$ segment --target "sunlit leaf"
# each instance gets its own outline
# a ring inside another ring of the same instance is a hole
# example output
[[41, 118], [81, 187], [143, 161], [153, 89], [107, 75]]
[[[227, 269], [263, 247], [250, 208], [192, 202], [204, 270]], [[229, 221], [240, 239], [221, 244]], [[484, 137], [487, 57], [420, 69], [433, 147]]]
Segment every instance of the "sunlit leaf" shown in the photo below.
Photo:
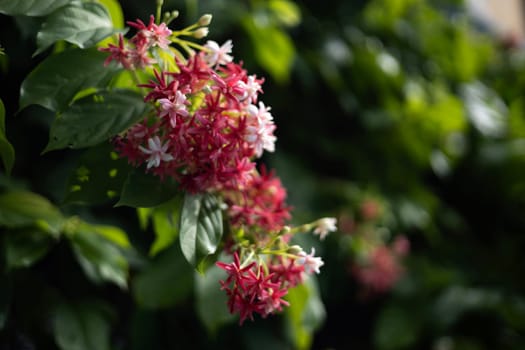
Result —
[[78, 92], [88, 88], [106, 87], [111, 79], [119, 70], [118, 66], [111, 64], [104, 67], [104, 61], [107, 55], [94, 49], [71, 49], [48, 57], [33, 70], [22, 83], [20, 95], [20, 110], [32, 104], [37, 104], [54, 111], [63, 111], [71, 103]]
[[150, 249], [150, 255], [154, 256], [155, 255], [168, 247], [174, 242], [178, 235], [179, 231], [179, 220], [182, 202], [182, 197], [178, 197], [173, 200], [160, 206], [155, 208], [152, 214], [153, 227], [156, 237]]
[[0, 0], [0, 12], [9, 15], [16, 15], [37, 16], [41, 16], [46, 15], [67, 4], [73, 1], [71, 0]]
[[130, 172], [126, 180], [122, 189], [122, 193], [119, 202], [115, 205], [120, 206], [143, 207], [152, 207], [163, 203], [171, 199], [179, 193], [178, 186], [171, 178], [161, 179], [159, 177], [152, 174], [145, 173], [143, 169], [135, 169], [134, 171]]
[[119, 157], [113, 150], [113, 146], [108, 142], [88, 149], [78, 159], [76, 165], [68, 179], [64, 201], [66, 203], [95, 204], [105, 203], [112, 200], [116, 200], [128, 175], [132, 168], [128, 165], [127, 161]]
[[287, 0], [271, 0], [267, 2], [269, 8], [279, 20], [283, 24], [289, 26], [294, 26], [299, 24], [301, 20], [301, 15], [300, 10], [297, 4], [291, 1]]
[[15, 155], [14, 149], [10, 142], [6, 139], [5, 120], [5, 109], [2, 101], [0, 99], [0, 156], [2, 159], [3, 164], [7, 174], [10, 174], [13, 166]]
[[208, 256], [214, 254], [221, 239], [223, 232], [222, 215], [217, 198], [208, 194], [188, 194], [185, 196], [181, 214], [180, 237], [180, 243], [182, 251], [187, 261], [201, 273], [205, 266], [205, 261]]
[[275, 80], [279, 82], [284, 82], [288, 80], [292, 63], [295, 55], [295, 48], [291, 39], [285, 32], [277, 27], [269, 25], [263, 25], [259, 23], [252, 18], [249, 18], [243, 21], [244, 26], [250, 37], [255, 50], [255, 56], [259, 64], [270, 73]]
[[110, 350], [110, 335], [111, 331], [108, 313], [101, 304], [92, 302], [78, 302], [69, 304], [63, 303], [58, 305], [54, 311], [53, 320], [53, 330], [55, 340], [60, 349], [65, 350]]
[[142, 97], [137, 94], [127, 91], [113, 91], [92, 95], [76, 101], [73, 105], [55, 119], [51, 127], [50, 134], [50, 140], [45, 151], [49, 151], [68, 147], [71, 148], [82, 148], [96, 145], [108, 140], [111, 137], [123, 131], [144, 117], [147, 106], [143, 101]]
[[124, 27], [124, 17], [121, 6], [117, 0], [95, 0], [99, 3], [103, 5], [107, 10], [110, 16], [114, 28], [119, 29], [123, 29]]
[[53, 13], [46, 19], [37, 35], [37, 49], [35, 55], [40, 53], [57, 41], [63, 40], [83, 48], [89, 47], [94, 45], [100, 41], [116, 32], [110, 17], [104, 6], [96, 3], [89, 2], [76, 5], [64, 6]]
[[291, 304], [286, 309], [286, 316], [289, 335], [297, 349], [309, 349], [313, 339], [313, 332], [321, 326], [326, 316], [326, 312], [319, 295], [316, 282], [313, 278], [308, 278], [301, 284], [289, 290], [286, 299]]
[[5, 226], [13, 228], [34, 225], [51, 233], [58, 234], [62, 223], [64, 219], [60, 211], [55, 206], [42, 196], [31, 192], [21, 191], [14, 191], [0, 194], [0, 226]]
[[159, 309], [173, 306], [187, 299], [190, 295], [192, 288], [193, 269], [186, 262], [177, 244], [174, 244], [168, 249], [157, 255], [151, 263], [142, 271], [136, 275], [132, 282], [132, 292], [137, 302], [141, 307], [149, 309]]
[[121, 250], [113, 243], [97, 232], [97, 228], [83, 222], [75, 231], [74, 233], [69, 236], [77, 259], [87, 276], [95, 283], [101, 283], [106, 281], [114, 283], [123, 289], [127, 288], [128, 268], [128, 263]]

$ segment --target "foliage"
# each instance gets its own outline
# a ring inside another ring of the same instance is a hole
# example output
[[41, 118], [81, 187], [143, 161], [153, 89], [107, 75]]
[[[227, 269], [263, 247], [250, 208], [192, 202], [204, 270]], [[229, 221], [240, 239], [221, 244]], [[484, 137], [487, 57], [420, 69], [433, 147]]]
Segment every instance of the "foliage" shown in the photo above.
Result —
[[0, 77], [0, 155], [5, 173], [0, 175], [0, 347], [80, 349], [262, 348], [455, 349], [522, 349], [525, 345], [525, 308], [522, 259], [524, 195], [524, 52], [477, 28], [459, 0], [374, 0], [321, 2], [267, 1], [164, 1], [164, 8], [181, 12], [170, 28], [197, 20], [202, 13], [215, 14], [210, 29], [214, 39], [233, 39], [235, 52], [247, 69], [266, 76], [264, 96], [276, 118], [279, 153], [264, 155], [261, 161], [276, 168], [287, 190], [294, 215], [293, 224], [321, 216], [337, 216], [339, 230], [320, 241], [301, 235], [291, 241], [324, 256], [323, 273], [288, 292], [283, 315], [238, 325], [226, 306], [228, 298], [217, 281], [226, 279], [225, 271], [212, 263], [219, 260], [232, 267], [231, 257], [223, 253], [225, 237], [231, 234], [249, 248], [244, 231], [235, 231], [220, 214], [223, 207], [216, 197], [202, 194], [182, 195], [178, 181], [161, 181], [145, 167], [133, 167], [107, 142], [156, 109], [143, 102], [143, 89], [135, 87], [135, 79], [147, 82], [149, 71], [134, 76], [114, 62], [104, 67], [107, 55], [97, 48], [118, 45], [117, 35], [133, 36], [124, 29], [124, 20], [156, 15], [153, 2], [105, 0], [93, 1], [61, 0], [22, 1], [0, 0]]

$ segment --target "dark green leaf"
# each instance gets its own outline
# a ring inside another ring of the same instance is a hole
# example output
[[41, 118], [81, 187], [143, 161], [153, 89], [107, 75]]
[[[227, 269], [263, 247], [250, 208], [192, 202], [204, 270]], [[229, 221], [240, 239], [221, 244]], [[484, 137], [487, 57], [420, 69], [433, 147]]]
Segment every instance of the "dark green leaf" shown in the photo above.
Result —
[[200, 272], [203, 272], [206, 262], [206, 258], [215, 253], [217, 247], [222, 237], [223, 232], [222, 215], [217, 198], [215, 196], [207, 194], [186, 194], [183, 205], [181, 214], [180, 237], [180, 243], [182, 251], [188, 262]]
[[54, 111], [63, 111], [73, 100], [77, 93], [88, 88], [97, 88], [106, 86], [119, 69], [116, 65], [112, 65], [104, 66], [104, 61], [107, 55], [94, 49], [71, 49], [49, 57], [36, 67], [27, 77], [22, 84], [20, 96], [20, 108], [22, 109], [32, 104], [37, 104]]
[[6, 138], [5, 121], [5, 109], [2, 101], [0, 99], [0, 156], [2, 159], [3, 164], [7, 174], [10, 174], [13, 166], [15, 155], [14, 148]]
[[147, 106], [143, 101], [141, 96], [132, 92], [122, 90], [120, 91], [106, 92], [89, 96], [78, 100], [62, 114], [57, 117], [51, 126], [50, 135], [50, 140], [45, 150], [48, 151], [65, 148], [80, 148], [93, 146], [106, 141], [113, 136], [123, 131], [144, 117]]
[[6, 233], [6, 263], [8, 268], [21, 268], [30, 266], [45, 255], [56, 241], [54, 238], [45, 232], [37, 229], [23, 229], [19, 230], [11, 230]]
[[78, 160], [77, 165], [69, 177], [67, 185], [67, 190], [64, 202], [69, 203], [94, 204], [101, 204], [113, 199], [117, 198], [128, 175], [132, 168], [128, 165], [126, 160], [119, 158], [117, 154], [113, 151], [112, 145], [108, 142], [88, 149]]
[[76, 5], [64, 6], [53, 13], [46, 19], [37, 35], [37, 49], [35, 55], [40, 53], [56, 42], [62, 40], [77, 45], [81, 48], [91, 47], [103, 39], [115, 33], [111, 19], [108, 13], [102, 5], [95, 3], [87, 3], [80, 3], [77, 7]]
[[65, 350], [110, 350], [110, 325], [108, 313], [104, 307], [98, 303], [90, 302], [82, 302], [84, 303], [69, 304], [63, 303], [57, 306], [54, 313], [53, 324], [54, 337], [56, 342], [60, 349]]
[[143, 169], [137, 169], [131, 172], [130, 172], [124, 184], [120, 200], [116, 205], [118, 206], [145, 207], [153, 207], [163, 203], [171, 199], [179, 193], [177, 184], [170, 178], [167, 178], [162, 180], [157, 176], [145, 173]]
[[71, 0], [0, 0], [0, 12], [9, 15], [16, 15], [37, 16], [41, 16], [46, 15], [67, 4], [71, 2]]
[[187, 299], [191, 292], [192, 288], [192, 284], [193, 272], [190, 266], [186, 263], [178, 245], [174, 244], [170, 249], [164, 251], [155, 257], [151, 264], [148, 266], [133, 279], [132, 286], [133, 295], [140, 306], [150, 309], [155, 309], [166, 308], [177, 304]]
[[76, 257], [79, 263], [88, 277], [96, 283], [101, 283], [107, 281], [114, 283], [123, 289], [127, 287], [128, 269], [128, 263], [121, 250], [97, 231], [97, 227], [83, 222], [70, 237]]
[[235, 315], [230, 313], [227, 306], [227, 296], [224, 290], [219, 289], [219, 280], [226, 280], [226, 272], [214, 265], [208, 269], [204, 275], [200, 274], [195, 274], [195, 282], [196, 306], [198, 315], [201, 321], [211, 334], [215, 334], [219, 327], [224, 324], [228, 323], [235, 319]]
[[12, 191], [0, 195], [0, 226], [5, 226], [14, 228], [19, 227], [34, 225], [50, 233], [58, 235], [64, 219], [62, 215], [58, 209], [46, 199], [34, 193], [23, 191]]

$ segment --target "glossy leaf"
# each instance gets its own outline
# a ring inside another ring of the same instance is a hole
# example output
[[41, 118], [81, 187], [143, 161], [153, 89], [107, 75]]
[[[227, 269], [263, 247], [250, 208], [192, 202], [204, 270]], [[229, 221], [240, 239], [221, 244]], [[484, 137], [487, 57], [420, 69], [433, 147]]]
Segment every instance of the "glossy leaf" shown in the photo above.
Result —
[[129, 173], [123, 186], [120, 201], [115, 205], [119, 206], [142, 207], [153, 207], [170, 200], [179, 193], [178, 186], [170, 177], [162, 180], [159, 177], [152, 174], [145, 173], [143, 169], [136, 169]]
[[114, 28], [119, 29], [124, 29], [124, 17], [121, 6], [118, 1], [119, 0], [97, 0], [97, 2], [101, 4], [105, 7], [109, 14]]
[[37, 229], [23, 229], [19, 230], [11, 230], [6, 233], [5, 249], [6, 251], [6, 261], [7, 267], [11, 269], [29, 267], [45, 255], [56, 241], [54, 238], [45, 232]]
[[60, 211], [45, 198], [35, 193], [24, 191], [14, 191], [0, 194], [0, 226], [5, 226], [13, 228], [21, 227], [25, 226], [36, 225], [50, 233], [59, 235], [59, 231], [64, 219]]
[[66, 189], [66, 194], [64, 199], [64, 203], [99, 204], [117, 199], [128, 174], [132, 169], [128, 164], [126, 160], [119, 158], [117, 154], [113, 151], [113, 146], [108, 142], [92, 147], [85, 151], [79, 158], [76, 166], [72, 171], [69, 177]]
[[88, 88], [95, 88], [106, 87], [109, 82], [120, 69], [115, 65], [104, 66], [104, 61], [107, 55], [94, 49], [71, 49], [48, 57], [33, 70], [22, 83], [20, 95], [20, 110], [32, 104], [40, 105], [53, 111], [64, 111], [73, 100], [77, 93]]
[[91, 302], [80, 302], [82, 303], [69, 304], [63, 303], [58, 305], [54, 311], [53, 320], [53, 328], [55, 341], [61, 350], [90, 350], [94, 349], [101, 350], [110, 350], [110, 325], [109, 318], [105, 309], [100, 304]]
[[222, 215], [217, 198], [208, 194], [186, 194], [184, 200], [181, 214], [180, 237], [180, 243], [182, 251], [187, 261], [200, 272], [203, 272], [206, 262], [206, 258], [215, 253], [218, 245], [222, 237], [223, 232]]
[[110, 15], [102, 5], [95, 3], [90, 2], [77, 5], [64, 6], [51, 14], [42, 25], [41, 29], [37, 35], [37, 49], [35, 55], [40, 53], [56, 42], [62, 40], [83, 48], [91, 47], [103, 39], [115, 33]]
[[0, 99], [0, 155], [2, 162], [7, 174], [10, 174], [14, 163], [15, 155], [14, 149], [10, 142], [6, 139], [5, 118], [5, 109], [2, 101]]
[[83, 222], [70, 237], [76, 257], [79, 263], [88, 277], [95, 283], [101, 283], [106, 281], [114, 283], [123, 289], [127, 288], [128, 268], [128, 263], [121, 250], [117, 246], [97, 232], [97, 228]]
[[159, 309], [173, 306], [185, 300], [189, 297], [192, 290], [192, 284], [193, 272], [190, 266], [186, 263], [178, 245], [174, 244], [171, 248], [162, 252], [142, 271], [136, 275], [132, 282], [132, 291], [136, 301], [141, 307], [149, 309]]
[[147, 107], [144, 103], [142, 97], [137, 94], [126, 91], [112, 91], [88, 96], [77, 101], [62, 114], [57, 117], [51, 126], [50, 135], [50, 140], [45, 150], [48, 151], [65, 148], [82, 148], [96, 145], [106, 141], [113, 136], [123, 131], [144, 117]]
[[0, 12], [9, 15], [43, 16], [51, 13], [61, 7], [73, 1], [71, 0], [0, 0]]
[[200, 274], [195, 274], [194, 281], [195, 279], [196, 306], [198, 317], [207, 329], [209, 333], [216, 334], [220, 326], [235, 320], [236, 316], [230, 313], [227, 306], [227, 302], [228, 298], [224, 290], [219, 288], [219, 280], [226, 280], [226, 272], [214, 265], [208, 269], [204, 275]]

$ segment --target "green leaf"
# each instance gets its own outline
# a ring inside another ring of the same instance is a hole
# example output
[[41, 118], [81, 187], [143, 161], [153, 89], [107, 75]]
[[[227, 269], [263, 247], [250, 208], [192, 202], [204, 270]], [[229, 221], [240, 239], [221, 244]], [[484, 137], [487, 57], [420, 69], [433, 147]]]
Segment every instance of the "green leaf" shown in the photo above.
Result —
[[19, 230], [11, 230], [6, 233], [6, 264], [9, 269], [29, 267], [45, 255], [56, 241], [54, 238], [47, 233], [37, 229], [21, 229]]
[[42, 25], [41, 29], [37, 35], [37, 49], [34, 55], [39, 54], [56, 42], [62, 40], [78, 46], [82, 48], [93, 46], [103, 39], [110, 36], [116, 32], [110, 17], [104, 6], [91, 2], [74, 5], [64, 6], [51, 14]]
[[71, 0], [0, 0], [0, 12], [9, 15], [43, 16], [46, 15], [67, 4], [71, 2]]
[[177, 197], [177, 198], [154, 209], [152, 215], [153, 226], [156, 237], [150, 249], [150, 255], [154, 256], [171, 245], [175, 240], [179, 232], [179, 220], [182, 201], [181, 202], [182, 197]]
[[97, 145], [105, 141], [128, 128], [143, 118], [146, 112], [147, 106], [143, 101], [141, 96], [133, 92], [121, 90], [122, 91], [104, 92], [96, 94], [78, 100], [62, 114], [57, 117], [51, 126], [50, 135], [50, 140], [44, 152], [68, 147], [76, 149]]
[[289, 26], [294, 26], [299, 24], [301, 20], [301, 14], [298, 5], [291, 1], [285, 0], [268, 0], [268, 7], [274, 14], [279, 21], [283, 24]]
[[180, 245], [183, 253], [187, 261], [200, 272], [203, 272], [206, 262], [207, 257], [214, 254], [221, 239], [223, 232], [222, 215], [218, 201], [215, 196], [208, 194], [191, 194], [187, 193], [184, 199], [181, 215], [180, 236]]
[[2, 159], [3, 164], [7, 174], [10, 174], [13, 166], [15, 155], [14, 149], [10, 142], [6, 139], [5, 120], [5, 109], [2, 100], [0, 100], [0, 156]]
[[97, 2], [101, 4], [105, 7], [109, 14], [113, 24], [113, 27], [117, 29], [124, 29], [124, 17], [121, 6], [117, 0], [97, 0]]
[[190, 296], [192, 289], [192, 284], [193, 272], [190, 266], [186, 263], [178, 245], [174, 244], [168, 249], [157, 255], [150, 265], [148, 266], [135, 277], [132, 282], [132, 290], [134, 298], [141, 307], [149, 309], [158, 309], [170, 307], [182, 302]]
[[234, 320], [235, 316], [228, 311], [227, 304], [228, 298], [224, 290], [219, 289], [219, 280], [226, 280], [226, 272], [214, 265], [208, 269], [204, 275], [196, 273], [194, 278], [195, 282], [196, 305], [198, 316], [201, 321], [207, 329], [210, 334], [216, 334], [220, 326]]
[[47, 232], [58, 235], [64, 219], [60, 211], [45, 198], [37, 194], [25, 191], [14, 191], [0, 194], [0, 226], [6, 226], [12, 228], [35, 225]]
[[130, 172], [123, 186], [121, 197], [116, 206], [127, 206], [139, 208], [153, 207], [166, 202], [175, 196], [180, 193], [177, 185], [171, 178], [161, 179], [159, 177], [152, 174], [145, 173], [143, 169], [135, 169], [134, 171]]
[[311, 345], [313, 332], [320, 327], [324, 321], [326, 314], [324, 306], [319, 296], [316, 280], [310, 276], [304, 283], [290, 289], [286, 297], [290, 305], [286, 310], [288, 329], [291, 338], [297, 349], [309, 349]]
[[104, 67], [104, 61], [107, 55], [94, 49], [70, 49], [48, 57], [33, 70], [22, 83], [20, 95], [20, 110], [32, 104], [40, 105], [53, 111], [63, 111], [73, 100], [77, 93], [88, 88], [105, 88], [113, 76], [120, 70], [117, 66], [112, 64]]
[[64, 201], [65, 203], [98, 204], [105, 203], [113, 199], [117, 198], [128, 175], [132, 168], [128, 164], [126, 160], [119, 157], [113, 150], [113, 146], [108, 142], [90, 148], [80, 156], [75, 167], [68, 180]]
[[54, 311], [53, 324], [54, 337], [57, 344], [61, 350], [110, 350], [110, 324], [108, 312], [104, 306], [99, 303], [91, 302], [83, 302], [81, 303], [69, 304], [63, 303], [58, 305]]
[[70, 236], [70, 238], [76, 258], [86, 274], [94, 283], [101, 283], [105, 281], [114, 283], [123, 289], [127, 288], [128, 268], [128, 263], [121, 250], [113, 243], [98, 232], [97, 227], [82, 222], [77, 229]]
[[290, 70], [295, 54], [295, 48], [291, 39], [284, 31], [275, 26], [269, 25], [261, 25], [253, 18], [248, 18], [242, 22], [251, 39], [251, 41], [254, 46], [255, 56], [259, 64], [272, 75], [275, 80], [279, 82], [284, 82], [288, 80], [290, 74]]

